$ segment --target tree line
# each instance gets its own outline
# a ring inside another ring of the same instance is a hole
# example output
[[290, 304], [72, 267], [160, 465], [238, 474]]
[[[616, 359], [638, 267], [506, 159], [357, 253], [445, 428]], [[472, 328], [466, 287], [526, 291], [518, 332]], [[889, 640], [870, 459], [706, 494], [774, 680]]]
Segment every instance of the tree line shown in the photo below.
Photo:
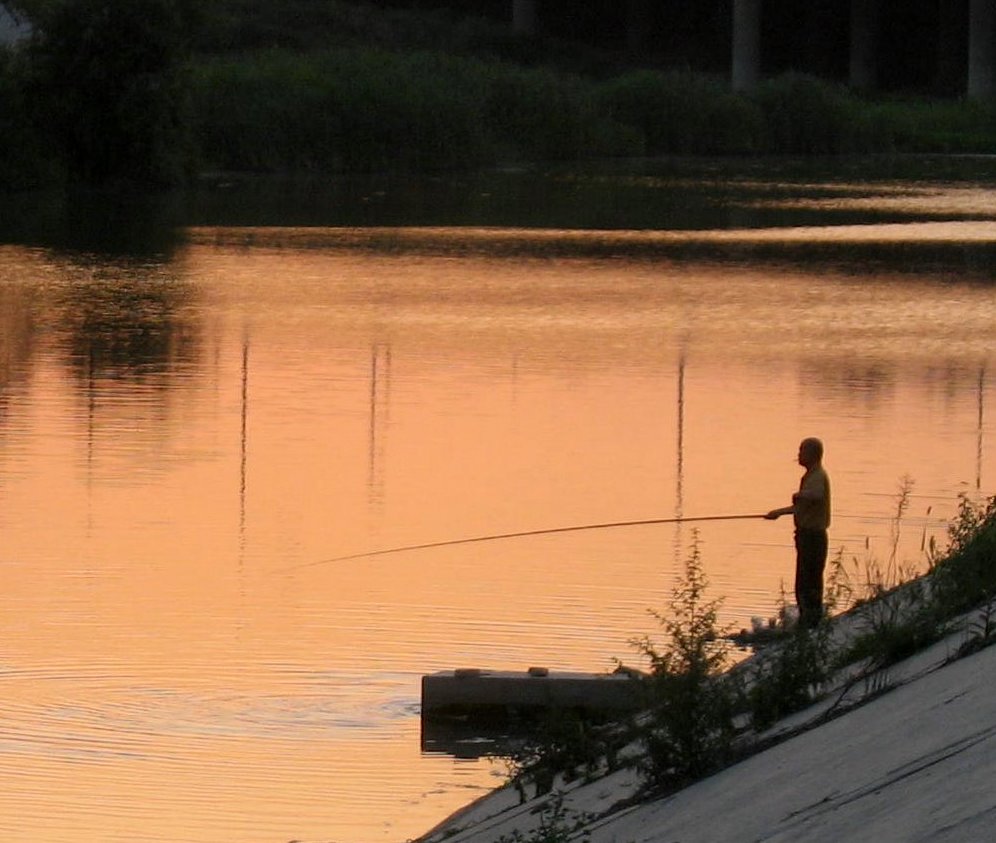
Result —
[[[585, 36], [601, 3], [574, 4], [575, 14], [562, 36], [518, 36], [508, 24], [505, 0], [477, 0], [460, 5], [481, 15], [470, 17], [441, 0], [364, 3], [335, 0], [17, 0], [6, 5], [30, 17], [35, 35], [15, 49], [0, 49], [0, 187], [125, 180], [167, 186], [185, 181], [199, 169], [264, 171], [317, 170], [330, 172], [475, 167], [501, 162], [632, 155], [877, 152], [888, 151], [993, 151], [996, 126], [993, 109], [949, 100], [909, 99], [864, 100], [821, 74], [777, 73], [752, 95], [734, 95], [719, 68], [729, 1], [669, 0], [653, 5], [654, 10], [686, 10], [680, 26], [646, 56], [613, 45], [613, 29]], [[778, 30], [786, 38], [797, 30], [802, 7], [811, 28], [839, 7], [841, 0], [793, 3], [795, 25]], [[926, 0], [909, 0], [903, 20], [910, 24]], [[547, 16], [568, 4], [546, 0]], [[770, 16], [781, 0], [764, 0]], [[627, 6], [616, 2], [615, 21]]]

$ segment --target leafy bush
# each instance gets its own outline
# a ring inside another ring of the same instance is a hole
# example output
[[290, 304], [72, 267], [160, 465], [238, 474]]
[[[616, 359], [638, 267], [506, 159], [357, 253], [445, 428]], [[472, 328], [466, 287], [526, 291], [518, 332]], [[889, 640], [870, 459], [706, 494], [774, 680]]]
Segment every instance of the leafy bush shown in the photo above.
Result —
[[858, 152], [870, 150], [871, 146], [866, 120], [857, 100], [842, 87], [812, 77], [799, 74], [787, 74], [762, 84], [754, 96], [762, 112], [767, 131], [765, 146], [770, 151], [782, 153], [820, 154]]
[[649, 154], [674, 153], [743, 153], [756, 150], [759, 146], [762, 128], [760, 112], [752, 102], [731, 92], [723, 81], [713, 77], [685, 72], [664, 72], [644, 70], [628, 72], [598, 86], [599, 103], [614, 120], [637, 131], [644, 139]]
[[391, 169], [425, 170], [463, 168], [496, 161], [500, 150], [503, 157], [521, 159], [570, 158], [594, 153], [613, 132], [597, 112], [586, 86], [576, 77], [432, 53], [401, 54], [378, 50], [360, 49], [301, 54], [281, 50], [200, 61], [195, 72], [195, 96], [198, 132], [205, 161], [216, 168], [253, 170], [314, 169], [364, 171]]
[[556, 792], [539, 815], [539, 824], [532, 831], [525, 833], [517, 829], [509, 835], [501, 835], [496, 843], [569, 843], [590, 839], [590, 832], [585, 827], [588, 817], [582, 814], [577, 815], [567, 810], [564, 804], [564, 797], [562, 793]]
[[164, 184], [182, 181], [198, 167], [251, 171], [368, 171], [464, 169], [506, 161], [578, 160], [591, 157], [674, 154], [839, 153], [871, 151], [990, 152], [996, 145], [996, 106], [990, 103], [902, 99], [863, 100], [839, 86], [795, 73], [767, 81], [754, 95], [733, 93], [724, 79], [691, 71], [619, 70], [611, 57], [570, 44], [517, 35], [505, 24], [445, 11], [387, 9], [373, 4], [292, 0], [280, 7], [243, 0], [198, 5], [192, 0], [52, 0], [35, 5], [39, 35], [15, 62], [7, 52], [0, 61], [0, 186], [23, 186], [65, 179], [98, 182], [125, 179]]
[[786, 639], [760, 655], [750, 678], [747, 699], [753, 726], [760, 732], [786, 716], [804, 708], [816, 699], [821, 685], [830, 677], [832, 670], [832, 653], [828, 626], [824, 624], [811, 631], [800, 628], [793, 630]]
[[145, 0], [141, 4], [125, 0], [61, 0], [43, 5], [29, 52], [31, 70], [28, 91], [39, 124], [53, 141], [72, 179], [90, 182], [126, 179], [165, 185], [182, 180], [188, 165], [190, 148], [187, 139], [186, 85], [183, 70], [194, 6], [189, 0]]
[[865, 628], [850, 644], [837, 660], [840, 665], [850, 664], [858, 661], [866, 661], [870, 670], [878, 670], [896, 664], [936, 643], [946, 633], [946, 627], [931, 604], [914, 601], [905, 605], [892, 594], [881, 598], [869, 605]]
[[326, 52], [318, 55], [300, 55], [285, 51], [270, 51], [239, 59], [226, 58], [200, 62], [195, 71], [195, 103], [202, 156], [208, 164], [225, 169], [258, 170], [312, 169], [366, 171], [398, 166], [425, 169], [473, 165], [484, 158], [480, 108], [452, 61], [431, 55], [401, 56], [373, 51]]
[[536, 797], [551, 792], [557, 775], [567, 783], [581, 777], [590, 778], [605, 767], [612, 769], [616, 768], [618, 752], [627, 739], [626, 731], [618, 728], [616, 724], [598, 722], [593, 718], [574, 711], [553, 709], [537, 722], [529, 724], [528, 737], [523, 738], [515, 747], [500, 753], [496, 756], [506, 763], [510, 780], [516, 788], [523, 802], [527, 799], [526, 788], [529, 783], [534, 784]]
[[673, 592], [669, 614], [652, 611], [666, 635], [666, 642], [660, 648], [646, 636], [634, 642], [639, 652], [649, 660], [652, 673], [646, 681], [650, 722], [644, 739], [647, 751], [645, 772], [651, 788], [661, 790], [694, 780], [722, 765], [730, 757], [737, 697], [733, 684], [723, 673], [728, 657], [727, 641], [718, 626], [719, 601], [705, 599], [707, 581], [703, 568], [696, 534], [684, 572]]
[[25, 189], [50, 183], [58, 179], [58, 163], [45, 153], [47, 146], [43, 134], [33, 119], [26, 88], [27, 68], [22, 54], [0, 47], [0, 189]]
[[991, 602], [996, 598], [996, 496], [976, 505], [963, 495], [959, 503], [959, 512], [949, 529], [949, 547], [944, 558], [936, 564], [932, 573], [933, 597], [943, 613], [948, 616]]
[[996, 148], [996, 104], [966, 100], [948, 101], [889, 98], [864, 104], [871, 136], [876, 139], [876, 148], [886, 150], [894, 149], [914, 153], [961, 153], [982, 152]]

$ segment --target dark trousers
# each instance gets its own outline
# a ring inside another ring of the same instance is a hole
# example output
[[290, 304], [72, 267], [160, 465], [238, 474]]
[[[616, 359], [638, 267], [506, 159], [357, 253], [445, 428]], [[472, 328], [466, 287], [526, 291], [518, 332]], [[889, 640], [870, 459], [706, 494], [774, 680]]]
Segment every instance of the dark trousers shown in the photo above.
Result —
[[817, 625], [823, 616], [823, 577], [828, 551], [828, 538], [826, 530], [815, 530], [798, 528], [795, 533], [796, 561], [795, 594], [799, 612], [799, 622], [802, 627], [810, 628]]

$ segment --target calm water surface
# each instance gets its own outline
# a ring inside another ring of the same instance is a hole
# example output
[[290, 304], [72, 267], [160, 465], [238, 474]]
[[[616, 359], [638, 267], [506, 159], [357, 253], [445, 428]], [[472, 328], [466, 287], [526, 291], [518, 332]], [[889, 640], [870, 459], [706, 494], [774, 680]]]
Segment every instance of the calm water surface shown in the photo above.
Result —
[[[959, 495], [992, 495], [996, 481], [996, 196], [988, 181], [912, 183], [803, 180], [753, 170], [737, 180], [606, 174], [590, 180], [562, 180], [535, 201], [536, 179], [514, 182], [528, 201], [513, 204], [507, 188], [458, 185], [465, 204], [454, 211], [427, 187], [351, 190], [345, 202], [301, 201], [276, 210], [245, 193], [216, 191], [181, 212], [186, 222], [146, 250], [122, 249], [99, 219], [67, 230], [40, 213], [7, 220], [0, 264], [0, 837], [36, 841], [404, 841], [501, 781], [501, 767], [420, 750], [420, 675], [452, 667], [611, 669], [614, 658], [637, 661], [629, 639], [655, 630], [646, 609], [663, 607], [694, 536], [691, 526], [656, 526], [537, 537], [335, 562], [340, 555], [421, 542], [604, 521], [761, 512], [786, 503], [799, 478], [794, 453], [802, 435], [823, 436], [837, 504], [830, 542], [855, 572], [872, 562], [923, 566], [923, 543], [943, 536]], [[773, 613], [793, 570], [789, 522], [747, 520], [702, 524], [697, 540], [726, 624]], [[914, 489], [897, 537], [893, 517], [903, 477]]]

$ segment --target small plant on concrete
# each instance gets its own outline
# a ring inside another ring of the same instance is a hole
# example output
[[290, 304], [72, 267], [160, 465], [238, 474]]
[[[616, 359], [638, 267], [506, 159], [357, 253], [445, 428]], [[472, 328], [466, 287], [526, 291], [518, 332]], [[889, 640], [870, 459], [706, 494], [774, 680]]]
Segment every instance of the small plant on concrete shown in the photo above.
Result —
[[996, 643], [996, 600], [988, 599], [967, 627], [968, 636], [957, 652], [957, 657], [965, 657]]
[[959, 505], [959, 512], [949, 529], [949, 547], [947, 553], [933, 568], [934, 599], [947, 616], [996, 600], [996, 496], [976, 504], [962, 494]]
[[551, 710], [540, 720], [529, 724], [528, 735], [513, 748], [499, 755], [508, 768], [509, 779], [518, 791], [522, 803], [528, 799], [527, 787], [530, 783], [535, 787], [534, 796], [541, 796], [551, 792], [558, 775], [565, 783], [580, 778], [590, 779], [604, 769], [614, 767], [620, 743], [625, 742], [624, 733], [612, 724], [600, 723], [578, 712], [567, 710]]
[[[827, 569], [825, 577], [824, 604], [826, 617], [831, 617], [839, 612], [846, 611], [855, 603], [855, 590], [853, 582], [847, 571], [844, 561], [844, 550], [842, 546], [828, 561]], [[785, 599], [783, 594], [783, 606]]]
[[584, 827], [588, 819], [586, 815], [573, 813], [565, 807], [563, 793], [558, 791], [553, 794], [540, 814], [539, 826], [526, 833], [516, 829], [509, 835], [503, 835], [498, 838], [497, 843], [566, 843], [587, 840], [591, 835]]
[[821, 624], [812, 631], [797, 627], [777, 644], [759, 655], [746, 692], [746, 697], [753, 727], [760, 732], [786, 716], [805, 707], [816, 699], [822, 686], [831, 674], [832, 651], [828, 624]]
[[897, 494], [895, 515], [890, 523], [890, 537], [891, 541], [886, 580], [899, 580], [901, 576], [899, 569], [899, 559], [898, 555], [904, 517], [908, 510], [914, 486], [914, 480], [910, 475], [905, 475], [900, 479]]
[[918, 580], [880, 596], [877, 600], [867, 605], [863, 618], [865, 628], [838, 657], [838, 664], [843, 665], [865, 660], [870, 669], [880, 669], [897, 663], [922, 650], [939, 640], [946, 633], [946, 626], [933, 601], [924, 580]]
[[650, 788], [656, 790], [669, 789], [700, 777], [719, 767], [728, 759], [733, 738], [736, 695], [733, 683], [722, 674], [728, 659], [728, 642], [718, 624], [720, 601], [705, 599], [707, 584], [696, 535], [683, 574], [673, 592], [669, 613], [651, 611], [666, 635], [665, 643], [659, 647], [648, 636], [633, 642], [638, 651], [650, 661], [651, 675], [646, 682], [650, 719], [644, 738], [647, 751], [645, 771]]
[[[914, 562], [899, 559], [899, 547], [904, 521], [909, 509], [914, 482], [907, 474], [899, 479], [894, 512], [890, 521], [890, 543], [888, 559], [884, 564], [870, 553], [870, 540], [866, 538], [864, 559], [853, 555], [846, 565], [843, 547], [828, 561], [824, 602], [828, 615], [837, 614], [878, 599], [917, 577], [920, 567]], [[933, 548], [927, 549], [926, 527], [920, 546], [929, 565]]]

